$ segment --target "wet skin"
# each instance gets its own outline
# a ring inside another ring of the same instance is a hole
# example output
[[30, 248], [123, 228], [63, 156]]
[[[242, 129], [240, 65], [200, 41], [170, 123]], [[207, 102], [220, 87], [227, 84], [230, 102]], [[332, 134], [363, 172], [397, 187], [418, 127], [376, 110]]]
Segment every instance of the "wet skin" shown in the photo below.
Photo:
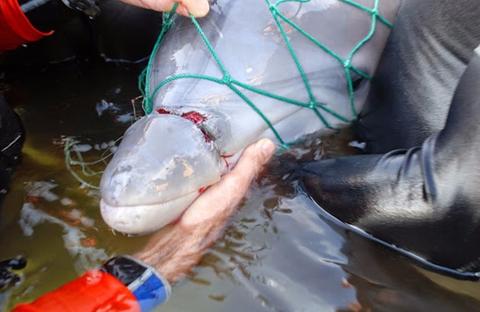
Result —
[[[338, 226], [326, 224], [308, 199], [294, 194], [294, 189], [275, 173], [277, 169], [271, 168], [250, 189], [250, 193], [218, 242], [208, 250], [199, 267], [195, 268], [193, 280], [182, 282], [175, 286], [172, 299], [160, 309], [167, 311], [240, 311], [251, 310], [258, 311], [315, 309], [348, 311], [346, 305], [357, 300], [366, 311], [370, 307], [375, 311], [478, 311], [478, 302], [445, 290], [426, 279], [407, 261], [394, 252], [385, 251], [382, 247], [359, 238], [349, 231], [338, 230]], [[89, 141], [100, 142], [119, 136], [125, 131], [113, 116], [96, 116], [95, 103], [104, 98], [120, 105], [123, 113], [131, 110], [129, 99], [137, 95], [135, 84], [137, 72], [123, 71], [117, 66], [97, 65], [96, 70], [87, 76], [78, 76], [79, 70], [71, 69], [68, 76], [62, 68], [58, 72], [36, 73], [19, 77], [20, 90], [28, 90], [30, 102], [24, 103], [26, 124], [31, 144], [58, 161], [48, 166], [37, 163], [38, 158], [27, 155], [15, 178], [2, 215], [0, 259], [7, 259], [21, 253], [28, 257], [29, 264], [24, 272], [25, 280], [8, 295], [7, 310], [20, 302], [29, 301], [73, 279], [84, 270], [102, 264], [96, 261], [78, 271], [80, 258], [67, 252], [69, 247], [62, 237], [63, 228], [49, 222], [33, 227], [35, 235], [26, 237], [19, 225], [20, 212], [25, 199], [25, 186], [27, 182], [53, 179], [59, 186], [52, 191], [61, 198], [68, 197], [73, 199], [83, 214], [95, 220], [96, 228], [80, 229], [86, 236], [95, 238], [97, 242], [96, 250], [103, 249], [107, 255], [135, 254], [150, 237], [133, 237], [114, 235], [97, 214], [98, 198], [82, 190], [63, 166], [63, 150], [52, 143], [62, 134], [87, 136]], [[69, 211], [72, 207], [64, 207], [59, 201], [49, 202], [44, 200], [35, 204], [37, 210], [59, 217], [58, 211]], [[336, 139], [318, 149], [330, 155], [348, 154], [344, 148], [350, 139], [340, 141]], [[475, 293], [478, 299], [479, 284], [460, 281], [453, 291], [467, 290]], [[58, 92], [54, 94], [43, 91], [57, 80], [59, 73], [64, 75]], [[69, 109], [65, 110], [62, 104], [72, 99], [72, 94], [76, 95]], [[272, 285], [286, 285], [292, 296], [285, 297], [284, 288]], [[123, 89], [120, 96], [111, 94], [119, 85]], [[353, 287], [347, 288], [342, 278], [347, 278]], [[86, 124], [90, 125], [87, 134], [82, 126]], [[207, 209], [216, 207], [210, 204]], [[109, 132], [105, 133], [107, 123]]]

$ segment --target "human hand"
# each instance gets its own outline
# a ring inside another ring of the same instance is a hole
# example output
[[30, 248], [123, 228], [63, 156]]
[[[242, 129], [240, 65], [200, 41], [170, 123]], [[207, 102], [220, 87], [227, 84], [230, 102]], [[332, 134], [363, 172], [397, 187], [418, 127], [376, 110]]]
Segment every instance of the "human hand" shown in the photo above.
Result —
[[275, 145], [269, 140], [263, 139], [245, 149], [239, 161], [233, 170], [223, 177], [221, 181], [204, 192], [186, 211], [177, 223], [169, 226], [160, 231], [153, 236], [142, 251], [133, 256], [138, 259], [156, 268], [161, 275], [172, 283], [183, 277], [195, 265], [199, 262], [204, 252], [215, 240], [219, 238], [230, 216], [235, 212], [238, 205], [246, 193], [252, 181], [261, 171], [263, 167], [271, 158], [275, 150]]
[[[264, 139], [246, 148], [239, 161], [233, 170], [222, 178], [220, 182], [206, 190], [186, 211], [177, 223], [169, 226], [153, 235], [143, 250], [134, 255], [134, 257], [155, 268], [162, 276], [170, 282], [175, 282], [189, 272], [192, 267], [198, 263], [206, 250], [221, 234], [229, 218], [236, 210], [239, 203], [247, 191], [252, 181], [273, 155], [276, 146], [269, 140]], [[51, 302], [62, 302], [62, 289], [73, 289], [79, 285], [83, 287], [79, 297], [89, 293], [89, 286], [98, 289], [99, 282], [90, 282], [92, 274], [98, 277], [98, 273], [102, 271], [117, 278], [117, 282], [123, 283], [128, 293], [132, 295], [126, 286], [132, 283], [131, 276], [135, 277], [134, 282], [139, 284], [144, 283], [139, 276], [135, 276], [139, 269], [143, 269], [141, 276], [145, 273], [145, 268], [137, 264], [133, 266], [131, 261], [124, 257], [113, 258], [99, 271], [91, 272], [55, 291], [47, 294], [30, 304], [19, 305], [13, 311], [44, 311], [43, 304], [51, 306]], [[10, 271], [24, 267], [25, 262], [21, 263], [22, 258], [11, 259], [0, 263], [0, 292], [3, 279], [6, 287], [13, 285], [20, 279]], [[122, 298], [118, 296], [120, 289], [112, 286], [112, 290], [106, 289], [94, 304], [97, 308], [101, 302], [108, 301], [109, 307], [114, 301], [123, 307], [129, 306], [131, 298]], [[149, 287], [143, 289], [155, 295], [156, 301], [161, 299], [160, 290], [165, 291], [165, 287], [153, 289]], [[90, 307], [92, 302], [83, 300], [86, 306]], [[112, 294], [119, 298], [113, 299]]]
[[189, 13], [196, 17], [202, 17], [206, 16], [209, 11], [209, 4], [208, 0], [120, 0], [125, 3], [153, 10], [162, 12], [166, 12], [171, 11], [175, 3], [180, 3], [177, 9], [177, 13], [185, 16], [189, 16]]

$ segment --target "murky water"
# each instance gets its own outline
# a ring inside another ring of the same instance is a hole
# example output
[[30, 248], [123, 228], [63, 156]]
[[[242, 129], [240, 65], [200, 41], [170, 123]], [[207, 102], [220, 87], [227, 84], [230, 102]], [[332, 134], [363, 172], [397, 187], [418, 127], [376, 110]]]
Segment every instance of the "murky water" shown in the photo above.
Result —
[[[267, 175], [258, 180], [222, 239], [211, 249], [194, 272], [194, 276], [175, 285], [172, 299], [159, 311], [480, 311], [480, 286], [476, 283], [459, 281], [421, 270], [392, 252], [343, 230], [323, 219], [316, 207], [298, 191], [295, 182], [285, 178], [277, 158]], [[107, 143], [119, 137], [131, 121], [131, 99], [137, 97], [136, 80], [139, 69], [97, 64], [72, 64], [43, 71], [31, 71], [15, 74], [11, 81], [13, 100], [25, 123], [28, 134], [24, 161], [18, 169], [1, 213], [0, 236], [0, 260], [23, 253], [29, 262], [20, 285], [0, 297], [0, 306], [7, 310], [17, 303], [31, 300], [74, 278], [79, 273], [98, 264], [112, 255], [140, 250], [149, 237], [128, 237], [114, 233], [102, 222], [98, 210], [98, 194], [80, 185], [65, 168], [62, 140], [65, 136], [74, 136], [80, 141], [102, 150], [110, 148]], [[344, 140], [328, 139], [320, 145], [322, 153], [341, 153], [346, 151]]]

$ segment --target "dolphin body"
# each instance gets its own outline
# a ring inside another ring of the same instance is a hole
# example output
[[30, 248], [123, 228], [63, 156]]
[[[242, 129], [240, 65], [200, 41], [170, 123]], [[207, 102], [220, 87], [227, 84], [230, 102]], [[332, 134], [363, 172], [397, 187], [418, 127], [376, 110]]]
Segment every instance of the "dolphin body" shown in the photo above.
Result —
[[[177, 219], [205, 188], [217, 182], [234, 164], [245, 147], [261, 138], [278, 139], [258, 113], [246, 104], [242, 98], [226, 85], [199, 79], [176, 79], [153, 94], [154, 111], [136, 122], [127, 130], [117, 151], [104, 172], [101, 182], [101, 213], [107, 224], [119, 231], [131, 234], [147, 233], [158, 229]], [[212, 4], [210, 14], [198, 22], [230, 75], [224, 75], [190, 19], [177, 17], [153, 58], [153, 69], [148, 77], [151, 86], [156, 87], [167, 77], [184, 74], [201, 74], [226, 79], [233, 77], [237, 80], [278, 95], [307, 103], [311, 100], [297, 66], [276, 24], [268, 2], [253, 0], [219, 0]], [[283, 2], [277, 6], [279, 11], [343, 59], [368, 35], [372, 27], [372, 15], [346, 1], [328, 0], [312, 0], [302, 3], [295, 1]], [[351, 106], [343, 64], [313, 43], [289, 25], [282, 23], [289, 40], [307, 77], [315, 100], [351, 120], [355, 118]], [[242, 90], [271, 123], [285, 143], [295, 141], [308, 134], [330, 130], [311, 109], [288, 104], [254, 92]], [[373, 76], [391, 29], [377, 20], [374, 35], [358, 51], [351, 60], [353, 67]], [[370, 82], [351, 69], [354, 91], [354, 107], [360, 112], [368, 93]], [[378, 13], [393, 24], [400, 0], [380, 0]], [[334, 128], [346, 126], [349, 122], [322, 112], [323, 118]], [[358, 0], [354, 3], [370, 8], [374, 8], [375, 0]]]

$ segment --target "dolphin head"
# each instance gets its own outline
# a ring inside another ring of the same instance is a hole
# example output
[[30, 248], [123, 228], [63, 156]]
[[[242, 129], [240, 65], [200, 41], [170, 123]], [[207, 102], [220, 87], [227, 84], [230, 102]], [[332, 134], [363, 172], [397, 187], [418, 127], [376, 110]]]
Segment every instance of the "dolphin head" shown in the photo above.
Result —
[[106, 223], [114, 229], [129, 234], [143, 234], [159, 229], [178, 218], [186, 207], [195, 199], [205, 186], [212, 185], [220, 179], [225, 166], [214, 145], [206, 136], [194, 121], [172, 114], [160, 114], [155, 112], [142, 118], [136, 122], [127, 130], [117, 151], [104, 172], [100, 183], [101, 195], [101, 213]]
[[[369, 86], [367, 77], [373, 76], [391, 28], [374, 20], [371, 15], [351, 4], [340, 1], [323, 0], [302, 2], [288, 1], [277, 7], [294, 24], [283, 25], [286, 39], [277, 25], [278, 18], [268, 6], [255, 0], [221, 0], [212, 5], [212, 10], [201, 22], [202, 36], [190, 19], [181, 18], [175, 19], [175, 28], [168, 32], [150, 62], [151, 70], [147, 80], [153, 88], [145, 91], [151, 99], [155, 109], [160, 110], [138, 121], [128, 130], [118, 150], [103, 175], [101, 185], [102, 200], [101, 211], [106, 222], [115, 229], [122, 232], [139, 234], [156, 230], [178, 218], [204, 187], [214, 184], [227, 169], [223, 157], [231, 156], [231, 165], [245, 147], [263, 137], [276, 139], [279, 143], [295, 141], [307, 134], [343, 126], [356, 117], [367, 97]], [[378, 11], [393, 23], [399, 0], [382, 1]], [[188, 118], [188, 112], [208, 112], [206, 120], [194, 114]], [[361, 4], [370, 7], [373, 1], [359, 0]], [[353, 91], [351, 95], [347, 90], [349, 76]], [[298, 25], [304, 32], [297, 31], [292, 25]], [[294, 49], [298, 62], [291, 56]], [[205, 45], [205, 38], [209, 39], [210, 45]], [[209, 47], [214, 47], [216, 58]], [[211, 139], [202, 130], [207, 129]], [[308, 38], [316, 38], [315, 43]], [[286, 45], [287, 38], [291, 46]]]

